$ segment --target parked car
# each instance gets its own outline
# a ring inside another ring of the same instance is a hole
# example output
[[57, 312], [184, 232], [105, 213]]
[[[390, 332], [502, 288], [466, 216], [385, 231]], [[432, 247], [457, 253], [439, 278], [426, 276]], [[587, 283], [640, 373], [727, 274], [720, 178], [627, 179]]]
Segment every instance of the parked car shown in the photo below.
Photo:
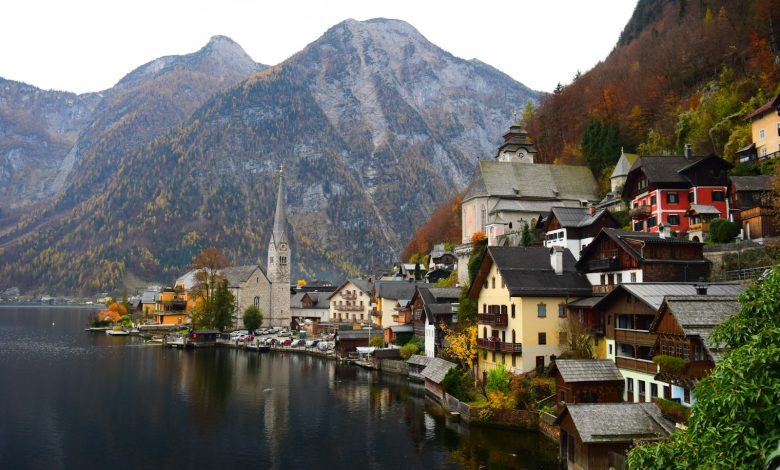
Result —
[[316, 347], [319, 342], [319, 340], [315, 340], [317, 339], [313, 340], [306, 341], [306, 347], [309, 348]]
[[283, 346], [289, 346], [292, 344], [292, 340], [291, 338], [287, 338], [285, 339], [280, 341], [279, 344]]
[[306, 341], [302, 339], [296, 339], [298, 340], [293, 340], [291, 344], [292, 347], [302, 347], [306, 346]]
[[285, 330], [278, 333], [278, 336], [283, 337], [291, 337], [292, 335], [293, 334], [289, 331]]

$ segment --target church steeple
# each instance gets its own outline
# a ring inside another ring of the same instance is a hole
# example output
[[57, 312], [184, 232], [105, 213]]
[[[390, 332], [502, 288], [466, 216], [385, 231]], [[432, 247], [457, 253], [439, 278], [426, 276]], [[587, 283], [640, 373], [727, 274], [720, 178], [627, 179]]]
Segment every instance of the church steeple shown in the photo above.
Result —
[[286, 229], [285, 231], [286, 221], [286, 213], [285, 208], [286, 204], [286, 192], [284, 184], [284, 173], [283, 166], [280, 165], [279, 174], [279, 182], [273, 230], [272, 237], [272, 242], [278, 244], [282, 243], [282, 241], [287, 242]]

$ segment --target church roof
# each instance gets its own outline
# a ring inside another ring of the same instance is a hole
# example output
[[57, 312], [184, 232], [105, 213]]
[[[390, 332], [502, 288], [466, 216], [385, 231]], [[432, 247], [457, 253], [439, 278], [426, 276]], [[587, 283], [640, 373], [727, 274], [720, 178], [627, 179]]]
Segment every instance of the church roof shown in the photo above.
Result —
[[285, 210], [286, 200], [286, 192], [284, 184], [284, 173], [282, 168], [279, 169], [279, 183], [273, 230], [273, 240], [276, 244], [287, 240], [285, 227], [286, 221], [286, 214]]
[[557, 165], [514, 162], [504, 162], [480, 160], [463, 201], [465, 202], [475, 197], [483, 196], [502, 197], [518, 199], [539, 199], [551, 201], [570, 200], [597, 201], [598, 185], [590, 170], [584, 166]]
[[235, 266], [222, 269], [220, 272], [228, 281], [229, 287], [237, 287], [240, 283], [245, 282], [254, 274], [256, 270], [260, 271], [265, 278], [266, 276], [262, 269], [257, 265], [247, 265], [243, 266]]
[[636, 161], [638, 157], [638, 154], [633, 154], [621, 153], [621, 156], [616, 164], [615, 168], [611, 174], [610, 178], [618, 177], [627, 176], [632, 166]]

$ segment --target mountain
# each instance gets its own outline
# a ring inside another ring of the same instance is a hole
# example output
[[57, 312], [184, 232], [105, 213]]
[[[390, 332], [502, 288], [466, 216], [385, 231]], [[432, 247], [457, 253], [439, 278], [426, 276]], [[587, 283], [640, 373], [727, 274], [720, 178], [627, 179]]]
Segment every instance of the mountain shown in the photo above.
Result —
[[[776, 94], [780, 73], [780, 0], [711, 0], [698, 2], [682, 0], [639, 0], [613, 51], [592, 69], [544, 98], [527, 127], [530, 135], [534, 137], [541, 161], [589, 162], [588, 147], [594, 147], [593, 142], [586, 143], [585, 134], [597, 134], [619, 128], [619, 137], [607, 142], [596, 142], [606, 148], [646, 151], [652, 154], [681, 153], [685, 143], [691, 143], [696, 154], [717, 154], [733, 160], [734, 150], [749, 141], [750, 132], [745, 130], [742, 116]], [[598, 157], [616, 163], [620, 151]]]
[[50, 194], [49, 188], [63, 160], [89, 122], [101, 96], [95, 93], [80, 95], [58, 91], [45, 91], [26, 84], [0, 78], [0, 210], [44, 198]]
[[[461, 60], [433, 45], [411, 26], [398, 20], [377, 19], [363, 22], [348, 20], [337, 25], [287, 61], [257, 73], [244, 82], [207, 100], [188, 120], [140, 151], [125, 154], [108, 170], [84, 168], [74, 174], [59, 201], [75, 204], [69, 210], [31, 216], [0, 236], [0, 285], [22, 285], [34, 289], [98, 291], [119, 287], [123, 280], [139, 278], [169, 280], [188, 268], [194, 255], [207, 246], [218, 246], [235, 263], [262, 262], [265, 256], [273, 210], [277, 168], [283, 164], [288, 185], [289, 232], [292, 236], [294, 277], [339, 279], [345, 275], [372, 272], [395, 260], [412, 230], [430, 215], [436, 205], [463, 188], [477, 158], [492, 155], [515, 110], [539, 95], [482, 62]], [[80, 201], [85, 184], [93, 193]]]
[[[10, 126], [6, 135], [9, 142], [22, 141], [31, 142], [28, 151], [9, 145], [0, 147], [0, 155], [5, 154], [11, 171], [2, 172], [15, 184], [0, 194], [0, 207], [8, 207], [51, 198], [66, 188], [66, 183], [72, 182], [75, 168], [78, 175], [78, 184], [70, 184], [64, 198], [56, 208], [63, 208], [63, 202], [72, 204], [92, 193], [94, 186], [102, 184], [123, 155], [136, 151], [189, 117], [196, 108], [215, 93], [238, 83], [266, 66], [255, 63], [238, 44], [223, 36], [214, 36], [202, 50], [187, 55], [161, 57], [134, 70], [109, 90], [79, 96], [68, 93], [42, 91], [30, 86], [9, 82], [0, 92], [0, 117], [23, 125]], [[29, 126], [56, 141], [26, 137]], [[29, 111], [20, 114], [18, 104], [23, 103]]]

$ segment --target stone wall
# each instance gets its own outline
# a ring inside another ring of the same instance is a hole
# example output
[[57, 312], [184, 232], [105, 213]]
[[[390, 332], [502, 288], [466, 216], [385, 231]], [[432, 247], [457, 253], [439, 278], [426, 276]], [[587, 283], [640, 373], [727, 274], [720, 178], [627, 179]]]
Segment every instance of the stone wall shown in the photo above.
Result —
[[409, 368], [408, 364], [404, 361], [400, 360], [384, 359], [379, 359], [379, 367], [382, 372], [405, 375], [409, 375]]

